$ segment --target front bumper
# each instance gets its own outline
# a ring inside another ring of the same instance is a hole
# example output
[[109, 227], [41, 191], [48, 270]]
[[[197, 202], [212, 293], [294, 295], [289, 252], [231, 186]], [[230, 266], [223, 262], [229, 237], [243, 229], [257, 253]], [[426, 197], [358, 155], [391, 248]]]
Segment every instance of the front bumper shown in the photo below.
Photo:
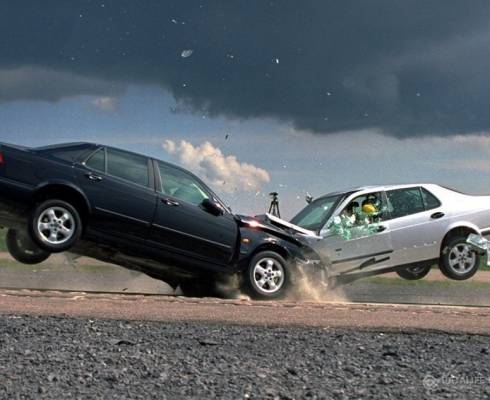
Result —
[[486, 262], [487, 266], [490, 266], [490, 244], [488, 240], [482, 236], [477, 234], [470, 234], [467, 238], [467, 243], [470, 244], [474, 251], [481, 255], [482, 256], [486, 256], [487, 258]]

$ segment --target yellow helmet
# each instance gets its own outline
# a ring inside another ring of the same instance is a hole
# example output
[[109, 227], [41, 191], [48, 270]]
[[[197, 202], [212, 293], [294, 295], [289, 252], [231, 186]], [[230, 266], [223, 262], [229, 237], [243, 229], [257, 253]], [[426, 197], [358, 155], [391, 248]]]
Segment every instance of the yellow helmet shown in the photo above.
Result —
[[367, 215], [373, 214], [377, 212], [377, 210], [375, 206], [371, 204], [366, 204], [362, 206], [362, 210], [365, 214], [369, 214]]

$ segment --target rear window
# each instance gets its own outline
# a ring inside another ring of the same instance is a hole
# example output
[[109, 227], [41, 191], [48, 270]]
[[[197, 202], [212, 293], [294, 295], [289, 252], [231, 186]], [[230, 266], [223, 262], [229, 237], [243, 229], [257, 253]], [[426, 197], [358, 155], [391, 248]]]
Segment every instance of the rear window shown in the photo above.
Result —
[[85, 165], [90, 168], [98, 171], [105, 172], [105, 151], [104, 149], [100, 149], [95, 153], [86, 161]]
[[387, 191], [388, 206], [388, 210], [392, 218], [397, 218], [418, 213], [426, 210], [425, 208], [421, 192], [419, 187], [414, 187], [410, 188], [406, 188]]
[[50, 148], [42, 149], [38, 150], [39, 153], [45, 155], [64, 161], [72, 163], [78, 161], [91, 150], [86, 147], [82, 147], [78, 146], [76, 147], [66, 147]]
[[107, 173], [111, 175], [134, 183], [143, 186], [149, 186], [149, 177], [148, 158], [143, 156], [113, 149], [107, 147], [106, 151], [107, 157]]
[[432, 209], [437, 208], [441, 205], [440, 201], [431, 193], [423, 187], [421, 188], [422, 192], [422, 196], [425, 204], [426, 209], [428, 210]]

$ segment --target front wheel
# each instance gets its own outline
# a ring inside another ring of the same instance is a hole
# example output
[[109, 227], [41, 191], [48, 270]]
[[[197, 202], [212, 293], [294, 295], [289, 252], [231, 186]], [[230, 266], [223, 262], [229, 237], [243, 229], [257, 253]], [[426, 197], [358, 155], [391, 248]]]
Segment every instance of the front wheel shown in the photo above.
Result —
[[18, 262], [31, 265], [38, 264], [49, 258], [50, 254], [36, 245], [27, 233], [11, 229], [9, 229], [6, 236], [6, 243], [7, 249], [12, 257]]
[[33, 239], [40, 248], [52, 253], [57, 253], [69, 250], [80, 238], [82, 231], [82, 223], [78, 211], [70, 204], [64, 201], [52, 199], [37, 205], [32, 214], [29, 223], [30, 232]]
[[480, 263], [480, 255], [475, 252], [467, 242], [466, 237], [458, 236], [450, 240], [442, 253], [440, 263], [440, 271], [447, 277], [454, 280], [465, 280], [471, 278], [478, 270]]
[[284, 297], [290, 284], [290, 273], [287, 262], [283, 257], [276, 253], [271, 251], [264, 251], [255, 255], [251, 260], [248, 268], [244, 274], [244, 289], [253, 299], [275, 299]]
[[432, 265], [422, 265], [420, 266], [411, 266], [401, 270], [395, 271], [397, 272], [398, 276], [406, 280], [416, 280], [423, 279], [430, 272]]

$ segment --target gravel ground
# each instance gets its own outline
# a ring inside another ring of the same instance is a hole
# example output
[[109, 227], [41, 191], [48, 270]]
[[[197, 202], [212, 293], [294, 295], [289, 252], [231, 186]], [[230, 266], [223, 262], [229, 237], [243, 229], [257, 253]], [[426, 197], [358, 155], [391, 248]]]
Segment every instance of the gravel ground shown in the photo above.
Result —
[[43, 317], [8, 316], [0, 315], [0, 397], [5, 399], [44, 398], [137, 398], [141, 399], [220, 398], [276, 398], [281, 399], [304, 398], [364, 398], [476, 398], [490, 398], [490, 365], [489, 360], [490, 336], [454, 335], [425, 332], [414, 333], [378, 332], [313, 328], [222, 326], [205, 324], [109, 321]]

